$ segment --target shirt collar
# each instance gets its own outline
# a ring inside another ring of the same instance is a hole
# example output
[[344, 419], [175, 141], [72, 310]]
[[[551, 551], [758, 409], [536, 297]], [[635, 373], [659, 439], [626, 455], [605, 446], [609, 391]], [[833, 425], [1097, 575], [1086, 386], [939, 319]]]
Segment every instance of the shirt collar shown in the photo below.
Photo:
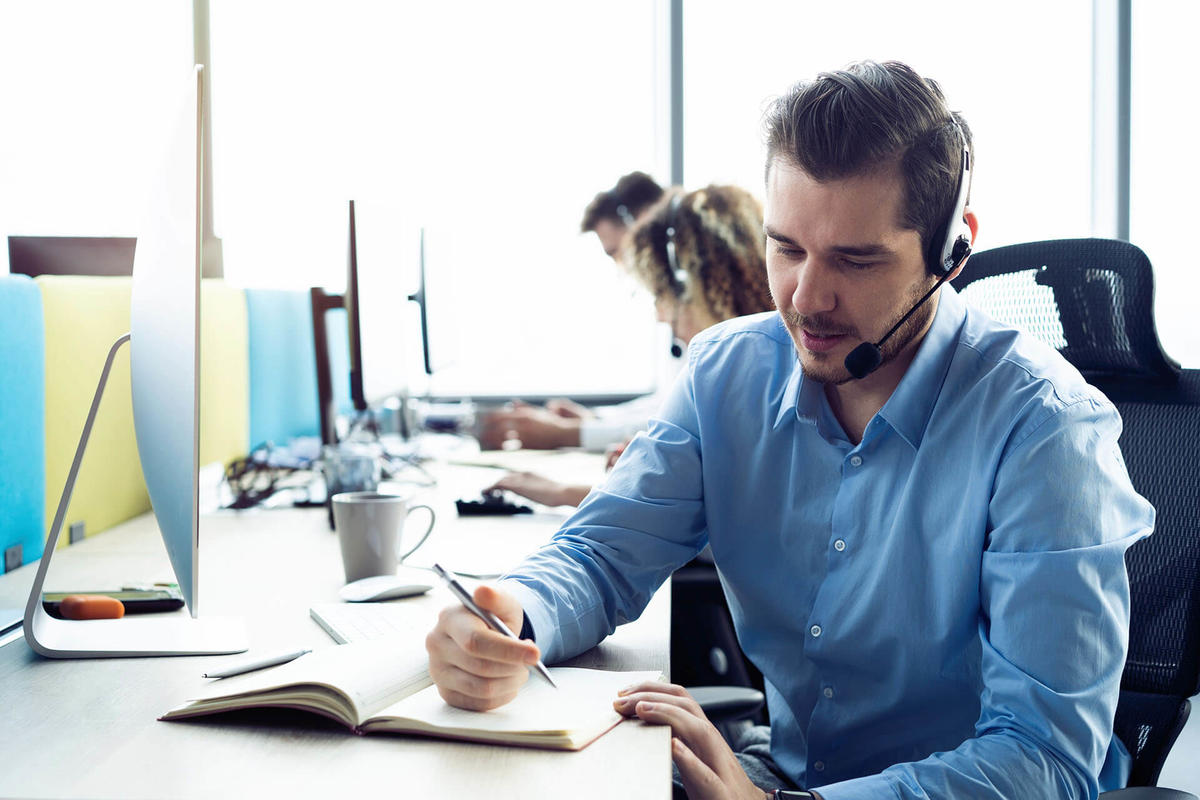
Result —
[[[938, 308], [933, 322], [908, 369], [896, 389], [878, 414], [915, 449], [919, 447], [933, 407], [939, 396], [966, 313], [965, 304], [953, 287], [947, 284], [940, 291]], [[824, 396], [821, 384], [804, 379], [800, 363], [797, 357], [782, 396], [782, 402], [774, 423], [776, 428], [785, 421], [789, 412], [802, 422], [818, 425]]]
[[965, 303], [952, 286], [944, 285], [940, 291], [939, 305], [935, 317], [912, 362], [895, 390], [878, 414], [915, 449], [919, 448], [932, 411], [940, 395], [966, 315]]

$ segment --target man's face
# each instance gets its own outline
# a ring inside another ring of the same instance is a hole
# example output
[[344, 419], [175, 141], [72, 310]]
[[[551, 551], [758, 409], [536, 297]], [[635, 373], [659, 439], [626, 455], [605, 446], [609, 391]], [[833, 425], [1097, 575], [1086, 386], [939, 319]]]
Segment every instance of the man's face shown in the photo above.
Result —
[[[792, 163], [776, 158], [769, 171], [765, 209], [766, 259], [771, 294], [793, 339], [805, 376], [826, 383], [841, 384], [851, 379], [843, 361], [862, 341], [878, 341], [936, 281], [927, 273], [918, 232], [899, 227], [903, 191], [900, 176], [895, 169], [820, 183]], [[881, 348], [885, 365], [902, 353], [910, 357], [936, 310], [936, 297], [919, 309]]]
[[625, 225], [606, 219], [601, 219], [596, 222], [594, 230], [606, 254], [611, 258], [619, 262], [620, 254], [620, 247], [627, 230]]

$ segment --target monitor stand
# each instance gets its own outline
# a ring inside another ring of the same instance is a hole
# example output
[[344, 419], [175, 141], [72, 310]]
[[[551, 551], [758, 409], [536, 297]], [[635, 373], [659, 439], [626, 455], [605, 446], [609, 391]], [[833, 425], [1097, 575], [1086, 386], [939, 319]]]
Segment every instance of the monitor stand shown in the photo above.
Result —
[[131, 339], [128, 333], [118, 338], [109, 351], [68, 476], [25, 609], [23, 625], [25, 639], [33, 650], [43, 656], [53, 658], [83, 658], [206, 655], [238, 653], [249, 649], [243, 620], [236, 617], [136, 616], [107, 620], [72, 621], [51, 617], [42, 605], [43, 584], [62, 528], [80, 466], [114, 359], [121, 346]]

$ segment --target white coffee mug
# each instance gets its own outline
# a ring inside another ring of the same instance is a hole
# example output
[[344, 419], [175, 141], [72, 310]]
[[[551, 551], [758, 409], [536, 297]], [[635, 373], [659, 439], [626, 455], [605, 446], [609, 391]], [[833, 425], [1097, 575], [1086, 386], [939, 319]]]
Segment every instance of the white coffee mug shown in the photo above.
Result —
[[[348, 492], [334, 495], [332, 501], [335, 525], [339, 540], [347, 582], [373, 576], [395, 574], [400, 563], [424, 543], [431, 533], [436, 518], [434, 511], [430, 506], [422, 504], [410, 506], [405, 497], [373, 492]], [[430, 521], [420, 540], [401, 555], [397, 556], [405, 520], [409, 513], [421, 507], [430, 513]]]

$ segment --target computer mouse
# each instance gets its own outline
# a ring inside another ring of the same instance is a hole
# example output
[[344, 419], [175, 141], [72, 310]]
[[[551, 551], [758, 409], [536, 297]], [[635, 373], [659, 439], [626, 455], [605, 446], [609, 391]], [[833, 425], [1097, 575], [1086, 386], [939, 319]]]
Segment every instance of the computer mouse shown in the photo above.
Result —
[[346, 602], [375, 602], [424, 594], [432, 589], [432, 583], [426, 581], [426, 577], [432, 573], [413, 571], [404, 571], [396, 575], [385, 575], [368, 577], [348, 583], [339, 590], [339, 597]]

